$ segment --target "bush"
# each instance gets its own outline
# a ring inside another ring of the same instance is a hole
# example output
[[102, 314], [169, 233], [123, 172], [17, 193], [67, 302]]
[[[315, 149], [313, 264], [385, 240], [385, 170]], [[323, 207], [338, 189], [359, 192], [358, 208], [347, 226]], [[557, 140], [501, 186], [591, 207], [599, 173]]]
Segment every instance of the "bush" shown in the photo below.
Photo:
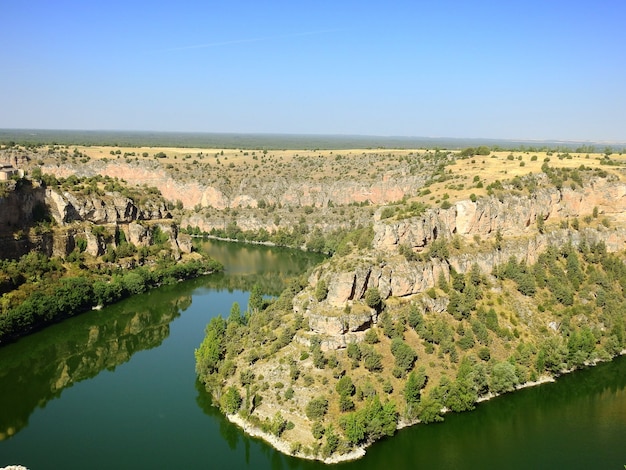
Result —
[[226, 393], [221, 396], [220, 405], [224, 412], [228, 414], [232, 414], [236, 413], [239, 409], [242, 403], [242, 399], [237, 389], [233, 386], [230, 386]]
[[486, 362], [488, 362], [490, 359], [491, 358], [490, 354], [490, 350], [488, 347], [484, 347], [478, 350], [478, 357], [482, 360]]
[[372, 328], [369, 328], [365, 334], [364, 341], [368, 344], [375, 344], [379, 342], [379, 339], [376, 331]]
[[408, 371], [412, 368], [417, 358], [417, 355], [414, 350], [401, 339], [400, 338], [396, 338], [392, 340], [391, 347], [391, 351], [395, 358], [395, 364], [403, 373], [402, 375]]
[[305, 412], [307, 416], [310, 420], [317, 420], [322, 418], [327, 413], [328, 407], [328, 400], [321, 396], [310, 400], [306, 407]]
[[371, 287], [366, 290], [364, 298], [366, 304], [371, 308], [373, 308], [378, 311], [381, 307], [382, 303], [382, 299], [379, 290], [375, 287]]
[[496, 364], [493, 368], [490, 379], [489, 386], [490, 390], [494, 393], [502, 393], [512, 391], [519, 382], [516, 372], [515, 366], [508, 362], [504, 361]]
[[344, 376], [338, 380], [335, 389], [340, 396], [344, 396], [348, 397], [354, 395], [355, 391], [355, 387], [350, 377], [348, 376]]

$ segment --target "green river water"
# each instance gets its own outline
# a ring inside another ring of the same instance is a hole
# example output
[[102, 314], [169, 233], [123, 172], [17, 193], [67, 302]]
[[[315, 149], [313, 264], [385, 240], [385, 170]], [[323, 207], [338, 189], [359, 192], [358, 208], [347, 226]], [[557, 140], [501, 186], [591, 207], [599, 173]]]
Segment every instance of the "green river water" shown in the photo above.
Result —
[[[324, 464], [287, 457], [260, 441], [246, 436], [210, 405], [210, 399], [195, 379], [193, 352], [203, 338], [205, 326], [214, 315], [227, 316], [234, 300], [245, 310], [250, 287], [258, 282], [269, 295], [277, 295], [290, 277], [297, 276], [320, 261], [319, 257], [294, 251], [205, 241], [201, 247], [226, 265], [226, 272], [158, 289], [103, 309], [69, 319], [0, 349], [0, 466], [19, 463], [31, 469], [313, 469], [328, 468]], [[561, 469], [623, 469], [626, 462], [626, 356], [612, 362], [561, 377], [557, 382], [523, 390], [480, 404], [474, 412], [446, 416], [444, 423], [407, 428], [369, 448], [364, 459], [335, 466], [341, 469]]]

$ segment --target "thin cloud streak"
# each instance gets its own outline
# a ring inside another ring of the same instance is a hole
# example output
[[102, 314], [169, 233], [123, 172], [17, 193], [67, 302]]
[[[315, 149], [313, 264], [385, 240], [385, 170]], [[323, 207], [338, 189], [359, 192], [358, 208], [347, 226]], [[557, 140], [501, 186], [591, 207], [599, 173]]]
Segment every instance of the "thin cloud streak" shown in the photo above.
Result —
[[333, 29], [329, 30], [323, 30], [289, 34], [256, 38], [233, 40], [185, 46], [162, 49], [161, 52], [172, 52], [188, 50], [208, 48], [231, 45], [266, 41], [278, 39], [283, 39], [331, 33], [345, 31], [345, 29]]

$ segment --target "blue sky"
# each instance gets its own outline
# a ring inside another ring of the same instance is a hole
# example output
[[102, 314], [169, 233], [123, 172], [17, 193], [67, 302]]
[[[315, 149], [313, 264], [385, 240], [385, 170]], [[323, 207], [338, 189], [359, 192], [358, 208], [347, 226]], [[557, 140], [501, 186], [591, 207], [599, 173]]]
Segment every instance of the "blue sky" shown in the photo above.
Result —
[[150, 1], [42, 1], [2, 0], [0, 40], [0, 128], [85, 129], [260, 133], [339, 134], [520, 139], [626, 141], [626, 3], [621, 0], [560, 1], [540, 0], [512, 1], [270, 1], [180, 1], [167, 4]]

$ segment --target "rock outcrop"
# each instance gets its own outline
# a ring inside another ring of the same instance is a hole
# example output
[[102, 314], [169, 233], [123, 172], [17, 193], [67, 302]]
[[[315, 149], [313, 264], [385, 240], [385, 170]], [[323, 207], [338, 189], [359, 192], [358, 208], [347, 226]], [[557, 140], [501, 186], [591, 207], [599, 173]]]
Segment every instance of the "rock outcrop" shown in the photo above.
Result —
[[87, 196], [79, 197], [74, 194], [53, 189], [45, 189], [45, 200], [52, 216], [58, 225], [64, 225], [76, 221], [89, 221], [95, 224], [126, 223], [138, 220], [163, 219], [172, 218], [163, 201], [150, 200], [140, 208], [132, 199], [122, 196], [118, 193], [107, 193], [103, 196]]
[[339, 205], [358, 203], [385, 204], [400, 200], [407, 195], [412, 195], [425, 181], [425, 175], [398, 174], [392, 177], [384, 175], [374, 181], [362, 181], [347, 179], [333, 179], [326, 181], [311, 181], [305, 178], [293, 180], [278, 176], [269, 179], [262, 185], [257, 185], [252, 177], [244, 178], [237, 182], [222, 180], [213, 182], [183, 181], [176, 179], [156, 162], [127, 163], [122, 161], [108, 162], [101, 160], [92, 162], [88, 165], [79, 165], [64, 164], [43, 166], [42, 170], [58, 177], [99, 175], [122, 179], [132, 184], [144, 184], [157, 187], [165, 198], [172, 201], [180, 200], [185, 208], [202, 207], [212, 207], [216, 209], [257, 207], [260, 201], [285, 207], [307, 206], [324, 207], [330, 204]]
[[[464, 274], [476, 264], [483, 273], [490, 274], [496, 266], [505, 264], [511, 257], [532, 265], [549, 246], [556, 246], [604, 243], [608, 252], [616, 252], [626, 248], [626, 229], [619, 226], [612, 228], [596, 222], [595, 227], [573, 228], [559, 228], [553, 225], [542, 234], [537, 228], [537, 218], [542, 217], [546, 222], [590, 215], [594, 210], [617, 219], [626, 211], [626, 184], [596, 180], [587, 188], [576, 190], [542, 189], [530, 197], [509, 196], [500, 200], [494, 197], [471, 201], [460, 201], [448, 209], [427, 210], [422, 216], [399, 220], [377, 220], [374, 226], [375, 233], [371, 253], [350, 258], [349, 268], [332, 268], [333, 259], [321, 266], [310, 276], [308, 291], [312, 291], [321, 278], [328, 287], [327, 297], [319, 304], [310, 296], [297, 296], [294, 301], [295, 307], [308, 320], [311, 333], [321, 335], [323, 345], [329, 349], [345, 347], [350, 341], [359, 341], [360, 337], [352, 334], [351, 317], [341, 313], [345, 307], [362, 306], [366, 289], [377, 288], [382, 298], [420, 296], [422, 308], [429, 311], [444, 311], [447, 299], [432, 299], [422, 294], [436, 285], [441, 276], [449, 282], [451, 269]], [[404, 245], [417, 252], [424, 251], [435, 240], [460, 236], [466, 245], [478, 235], [478, 240], [493, 238], [498, 231], [504, 235], [498, 246], [491, 241], [476, 245], [474, 250], [462, 250], [443, 259], [437, 258], [409, 261], [399, 253], [399, 246]], [[369, 320], [357, 321], [361, 332], [376, 320], [374, 316]]]
[[373, 245], [377, 249], [385, 251], [395, 250], [397, 246], [403, 244], [419, 251], [439, 237], [450, 239], [453, 235], [491, 237], [499, 231], [504, 236], [516, 236], [536, 230], [537, 218], [541, 217], [546, 222], [557, 219], [580, 217], [591, 214], [595, 207], [600, 214], [613, 215], [626, 213], [626, 184], [595, 179], [582, 189], [564, 188], [560, 190], [543, 188], [536, 191], [529, 197], [509, 195], [500, 199], [494, 197], [482, 198], [475, 201], [465, 200], [457, 202], [448, 209], [435, 209], [426, 211], [423, 215], [398, 221], [378, 220], [374, 226], [375, 235]]
[[[82, 238], [86, 243], [85, 253], [98, 257], [106, 253], [108, 246], [116, 248], [122, 232], [124, 239], [138, 247], [152, 245], [156, 229], [166, 236], [176, 259], [183, 253], [190, 253], [192, 249], [191, 239], [188, 235], [179, 233], [177, 226], [168, 219], [172, 217], [161, 198], [148, 198], [141, 205], [118, 193], [106, 193], [102, 195], [81, 195], [55, 189], [28, 185], [14, 188], [4, 197], [0, 197], [0, 258], [14, 258], [33, 250], [52, 256], [65, 257], [75, 250]], [[54, 228], [38, 226], [38, 223], [52, 220]]]

